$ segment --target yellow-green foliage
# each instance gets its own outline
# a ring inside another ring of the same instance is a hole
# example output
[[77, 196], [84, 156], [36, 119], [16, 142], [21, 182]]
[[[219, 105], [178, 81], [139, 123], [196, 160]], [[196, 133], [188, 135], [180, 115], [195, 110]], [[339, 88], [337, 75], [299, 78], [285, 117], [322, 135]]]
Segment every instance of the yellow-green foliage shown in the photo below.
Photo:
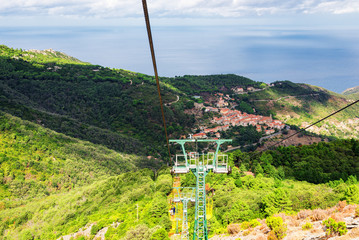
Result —
[[250, 221], [250, 227], [253, 228], [254, 228], [261, 225], [259, 221], [256, 219], [254, 219]]
[[274, 231], [270, 231], [267, 237], [267, 240], [278, 240], [278, 239], [275, 234]]
[[330, 237], [333, 236], [340, 235], [338, 236], [344, 235], [348, 232], [345, 222], [339, 221], [341, 222], [337, 222], [333, 219], [331, 218], [327, 218], [329, 219], [323, 221], [323, 224], [326, 228], [326, 235]]
[[308, 222], [306, 222], [306, 223], [302, 225], [302, 230], [307, 230], [312, 229], [313, 225], [312, 223]]
[[272, 230], [283, 225], [283, 219], [280, 217], [269, 217], [266, 219], [266, 223], [268, 227]]
[[43, 65], [47, 63], [58, 64], [70, 64], [89, 65], [89, 63], [82, 62], [76, 58], [72, 57], [60, 52], [49, 49], [40, 51], [38, 50], [31, 50], [27, 51], [20, 49], [16, 49], [10, 48], [4, 45], [0, 45], [0, 56], [13, 58], [18, 59], [25, 61], [31, 62], [34, 66], [43, 67]]
[[269, 217], [266, 219], [266, 223], [268, 227], [272, 230], [271, 232], [275, 235], [277, 239], [283, 239], [286, 235], [287, 228], [286, 224], [283, 223], [283, 219], [280, 217]]
[[122, 154], [98, 145], [68, 137], [64, 135], [55, 132], [0, 112], [0, 200], [5, 197], [16, 198], [21, 197], [22, 199], [48, 195], [56, 191], [69, 190], [79, 186], [87, 185], [98, 179], [119, 174], [127, 171], [136, 169], [134, 163], [139, 157], [127, 154]]
[[[139, 225], [145, 225], [148, 229], [152, 229], [150, 237], [156, 232], [154, 237], [163, 236], [163, 231], [167, 232], [171, 226], [167, 210], [167, 198], [164, 191], [154, 190], [159, 181], [152, 180], [151, 172], [146, 170], [122, 174], [118, 176], [105, 179], [84, 187], [79, 187], [68, 192], [55, 194], [33, 201], [22, 201], [23, 206], [19, 207], [10, 208], [0, 211], [0, 237], [6, 230], [5, 239], [21, 239], [26, 229], [27, 235], [31, 234], [36, 239], [55, 239], [68, 234], [76, 232], [81, 228], [88, 224], [96, 223], [92, 228], [91, 232], [93, 235], [104, 227], [110, 226], [106, 235], [106, 239], [118, 239], [126, 236], [127, 232], [133, 227]], [[111, 227], [112, 222], [119, 223], [117, 228]], [[137, 206], [138, 205], [139, 219], [137, 222]], [[134, 197], [133, 190], [139, 190]], [[166, 187], [162, 190], [166, 191]]]
[[[358, 205], [355, 209], [355, 217], [359, 217], [359, 208]], [[1, 206], [0, 204], [0, 208], [1, 210]]]
[[240, 228], [244, 230], [248, 229], [249, 227], [250, 229], [250, 223], [247, 221], [245, 221], [241, 223]]
[[252, 232], [249, 230], [247, 230], [243, 232], [243, 236], [246, 236], [250, 234]]
[[251, 220], [250, 222], [246, 221], [242, 222], [240, 226], [241, 228], [241, 229], [245, 230], [249, 228], [256, 228], [254, 227], [259, 226], [261, 225], [259, 221], [256, 219]]

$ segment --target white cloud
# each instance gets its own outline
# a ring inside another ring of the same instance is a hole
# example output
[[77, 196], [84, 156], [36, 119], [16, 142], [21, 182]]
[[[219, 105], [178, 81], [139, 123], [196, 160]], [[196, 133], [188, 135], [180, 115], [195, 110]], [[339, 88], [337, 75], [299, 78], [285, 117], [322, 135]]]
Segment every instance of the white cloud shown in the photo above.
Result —
[[[263, 15], [302, 13], [312, 14], [317, 13], [346, 14], [344, 13], [359, 13], [359, 0], [148, 0], [148, 6], [152, 17], [167, 17], [180, 16], [195, 17], [212, 16], [235, 17], [240, 16]], [[94, 17], [104, 18], [121, 17], [134, 17], [142, 15], [142, 11], [141, 0], [10, 0], [0, 0], [0, 16], [33, 15], [65, 16]]]

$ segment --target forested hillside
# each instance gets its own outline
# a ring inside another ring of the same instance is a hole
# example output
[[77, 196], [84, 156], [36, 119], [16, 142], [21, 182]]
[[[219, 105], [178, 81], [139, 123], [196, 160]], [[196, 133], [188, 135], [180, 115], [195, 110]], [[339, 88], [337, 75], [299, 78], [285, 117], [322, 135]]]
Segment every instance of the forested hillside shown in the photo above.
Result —
[[[303, 128], [353, 102], [353, 99], [347, 98], [346, 96], [334, 93], [322, 88], [304, 84], [298, 84], [287, 81], [273, 83], [263, 91], [251, 92], [247, 94], [238, 95], [236, 101], [245, 101], [260, 114], [267, 115], [271, 114], [276, 118], [288, 124], [296, 125], [298, 127]], [[357, 138], [359, 134], [359, 130], [358, 126], [359, 120], [358, 116], [359, 106], [357, 103], [342, 112], [307, 130], [320, 135], [344, 138]]]
[[[128, 240], [133, 239], [133, 235], [144, 234], [146, 239], [150, 239], [151, 235], [166, 234], [172, 225], [167, 214], [167, 206], [166, 195], [171, 189], [171, 176], [167, 173], [158, 177], [156, 181], [153, 180], [153, 172], [148, 170], [136, 171], [113, 177], [108, 177], [83, 187], [76, 188], [66, 192], [26, 201], [20, 199], [11, 201], [0, 201], [0, 236], [6, 239], [55, 239], [78, 231], [86, 226], [92, 226], [90, 232], [93, 238], [102, 227], [110, 227], [106, 234], [106, 239], [119, 239], [123, 237]], [[142, 226], [142, 231], [130, 231], [138, 225], [137, 229]], [[137, 205], [139, 212], [139, 221], [136, 217]], [[114, 227], [110, 226], [115, 223]]]
[[[99, 232], [107, 239], [167, 239], [175, 233], [176, 223], [170, 215], [173, 179], [166, 161], [167, 157], [156, 87], [153, 77], [124, 70], [111, 69], [82, 62], [65, 54], [51, 50], [39, 51], [35, 50], [27, 51], [0, 46], [0, 239], [7, 239], [94, 239]], [[229, 175], [208, 173], [206, 183], [209, 236], [233, 233], [233, 225], [249, 234], [256, 226], [261, 225], [268, 239], [282, 239], [287, 230], [283, 221], [277, 229], [270, 229], [275, 214], [296, 216], [300, 219], [324, 219], [323, 215], [309, 216], [300, 210], [332, 207], [345, 200], [348, 204], [359, 204], [359, 142], [356, 134], [358, 105], [332, 118], [334, 123], [327, 122], [319, 126], [318, 134], [336, 136], [329, 142], [320, 142], [306, 146], [281, 147], [263, 152], [244, 152], [237, 150], [229, 153], [229, 163], [233, 170]], [[225, 96], [231, 108], [277, 118], [294, 125], [301, 126], [314, 121], [350, 103], [354, 99], [316, 87], [288, 82], [278, 82], [268, 85], [239, 76], [238, 75], [187, 76], [171, 78], [160, 78], [170, 139], [193, 132], [198, 117], [208, 121], [220, 113], [205, 112], [205, 104], [209, 105]], [[222, 132], [223, 137], [233, 138], [239, 145], [250, 144], [259, 140], [262, 134], [253, 126], [236, 126], [232, 131]], [[193, 187], [196, 183], [194, 174], [180, 175], [181, 187]], [[188, 214], [190, 231], [193, 231], [194, 213], [194, 203], [190, 203]], [[208, 146], [199, 145], [188, 150], [206, 151]], [[194, 116], [194, 101], [199, 109], [198, 116]], [[337, 121], [345, 123], [346, 130]]]
[[[106, 175], [85, 185], [79, 184], [71, 188], [54, 191], [49, 194], [38, 194], [31, 198], [23, 198], [12, 192], [0, 201], [0, 232], [8, 239], [54, 239], [77, 232], [81, 229], [89, 229], [91, 240], [99, 230], [108, 227], [105, 235], [107, 239], [168, 239], [167, 234], [175, 232], [175, 223], [170, 221], [168, 211], [171, 206], [167, 201], [174, 197], [171, 193], [172, 179], [168, 168], [164, 168], [155, 174], [150, 170], [145, 169], [113, 176]], [[346, 178], [332, 181], [325, 179], [319, 184], [298, 181], [293, 178], [302, 178], [306, 175], [290, 175], [291, 171], [287, 171], [289, 167], [275, 167], [278, 154], [282, 154], [287, 157], [301, 155], [303, 159], [297, 161], [303, 163], [316, 156], [317, 160], [326, 161], [324, 173], [341, 163], [345, 163], [351, 159], [357, 161], [359, 156], [357, 151], [358, 141], [351, 141], [343, 140], [330, 143], [322, 143], [319, 152], [333, 152], [332, 161], [327, 161], [328, 157], [315, 153], [316, 146], [312, 147], [312, 151], [299, 147], [278, 149], [278, 153], [274, 152], [268, 152], [260, 156], [252, 157], [252, 154], [237, 151], [229, 155], [233, 171], [228, 175], [210, 173], [207, 177], [207, 196], [209, 203], [213, 201], [209, 206], [208, 226], [210, 237], [219, 234], [227, 234], [227, 225], [240, 222], [244, 230], [253, 224], [261, 224], [253, 219], [262, 218], [270, 218], [274, 214], [282, 212], [292, 215], [303, 209], [329, 208], [336, 205], [339, 201], [344, 200], [351, 204], [359, 203], [359, 188], [356, 176], [348, 176], [351, 172], [346, 172]], [[182, 186], [195, 186], [195, 179], [192, 174], [180, 175]], [[189, 222], [192, 226], [194, 218], [194, 203], [189, 203]], [[25, 189], [35, 189], [37, 179], [35, 173], [30, 186]], [[25, 172], [30, 169], [25, 163], [19, 161], [20, 166]], [[42, 171], [46, 171], [53, 163], [45, 162]], [[252, 170], [257, 176], [245, 175], [246, 170]], [[25, 182], [29, 180], [18, 178], [12, 181]], [[348, 153], [339, 158], [334, 161], [335, 156], [339, 156], [344, 152]], [[3, 182], [2, 186], [6, 188], [11, 184]], [[78, 157], [77, 161], [83, 161], [87, 158]], [[77, 239], [85, 239], [84, 235], [80, 234]], [[345, 167], [337, 171], [349, 170]], [[117, 168], [119, 172], [123, 165]], [[47, 146], [49, 140], [43, 144]], [[137, 221], [137, 208], [139, 213]], [[115, 164], [112, 169], [117, 169]], [[16, 171], [14, 175], [19, 175]]]
[[359, 92], [359, 86], [358, 86], [351, 88], [347, 89], [341, 93], [344, 95], [358, 94]]
[[346, 90], [341, 94], [345, 95], [348, 98], [350, 99], [357, 100], [359, 99], [359, 86], [351, 88], [350, 88]]
[[[279, 174], [294, 178], [300, 181], [305, 181], [313, 183], [326, 183], [330, 181], [334, 181], [340, 179], [346, 180], [350, 175], [359, 176], [359, 144], [358, 140], [350, 139], [352, 140], [338, 140], [327, 143], [321, 142], [306, 146], [300, 146], [278, 147], [274, 150], [269, 150], [259, 156], [251, 157], [251, 152], [246, 158], [246, 155], [239, 155], [233, 153], [235, 165], [240, 166], [238, 165], [244, 164], [247, 168], [257, 172], [257, 168], [261, 169], [266, 169], [267, 173], [274, 177]], [[282, 173], [274, 171], [272, 174], [270, 169], [276, 169], [274, 168], [280, 169]]]
[[[152, 77], [123, 70], [115, 70], [83, 63], [56, 52], [55, 53], [47, 51], [37, 52], [15, 50], [1, 45], [0, 50], [0, 110], [7, 112], [22, 118], [42, 125], [59, 132], [78, 138], [105, 145], [113, 149], [130, 153], [148, 154], [152, 155], [161, 153], [165, 142], [163, 135], [162, 122], [155, 84]], [[178, 135], [193, 124], [192, 117], [183, 113], [183, 99], [175, 106], [165, 108], [166, 118], [171, 132], [176, 131]], [[174, 88], [169, 88], [163, 85], [163, 98], [165, 103], [176, 100]]]
[[67, 191], [80, 186], [85, 186], [105, 177], [117, 175], [124, 172], [136, 170], [138, 165], [145, 164], [145, 158], [116, 152], [105, 147], [86, 142], [66, 136], [11, 116], [0, 112], [0, 161], [1, 165], [0, 170], [0, 199], [28, 199], [45, 196], [61, 191]]
[[226, 92], [232, 93], [231, 88], [239, 86], [245, 87], [249, 86], [254, 87], [263, 87], [263, 83], [254, 81], [250, 79], [245, 77], [232, 74], [224, 74], [220, 75], [203, 75], [205, 76], [189, 75], [180, 76], [173, 78], [162, 78], [161, 80], [175, 87], [185, 93], [189, 95], [199, 95], [202, 93]]

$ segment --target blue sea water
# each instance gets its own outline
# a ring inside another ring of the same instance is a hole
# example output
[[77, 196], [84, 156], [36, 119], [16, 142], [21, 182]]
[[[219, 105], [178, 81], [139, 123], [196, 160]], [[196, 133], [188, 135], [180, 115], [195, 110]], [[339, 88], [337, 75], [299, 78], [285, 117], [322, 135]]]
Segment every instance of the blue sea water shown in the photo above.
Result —
[[[176, 76], [188, 74], [204, 75], [209, 74], [233, 73], [245, 76], [257, 81], [271, 82], [278, 80], [287, 80], [306, 83], [323, 87], [336, 92], [341, 92], [347, 88], [359, 85], [359, 30], [348, 29], [328, 30], [297, 28], [296, 29], [280, 26], [267, 26], [263, 27], [246, 25], [232, 26], [198, 26], [152, 27], [156, 53], [158, 69], [161, 76]], [[52, 49], [64, 52], [83, 61], [114, 68], [120, 68], [153, 75], [152, 66], [145, 27], [136, 26], [132, 27], [117, 26], [119, 27], [4, 27], [0, 28], [0, 44], [4, 44], [10, 47], [26, 49]]]

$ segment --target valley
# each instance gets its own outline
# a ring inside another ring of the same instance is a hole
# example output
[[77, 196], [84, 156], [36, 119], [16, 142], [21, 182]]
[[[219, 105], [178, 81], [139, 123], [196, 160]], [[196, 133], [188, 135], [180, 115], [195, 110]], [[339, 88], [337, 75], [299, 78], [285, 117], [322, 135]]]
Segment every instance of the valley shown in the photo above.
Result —
[[[0, 49], [0, 239], [176, 239], [176, 222], [169, 212], [172, 206], [174, 178], [170, 173], [176, 150], [175, 145], [171, 145], [171, 156], [168, 156], [154, 77], [121, 69], [112, 69], [84, 62], [51, 49], [40, 51], [15, 49], [2, 45]], [[341, 94], [334, 93], [320, 87], [283, 81], [267, 84], [232, 74], [224, 75], [160, 77], [169, 139], [186, 139], [190, 136], [199, 139], [233, 139], [232, 143], [224, 143], [219, 151], [228, 153], [228, 164], [233, 170], [228, 174], [208, 174], [205, 188], [208, 201], [208, 228], [210, 239], [307, 239], [304, 237], [335, 237], [358, 236], [359, 172], [359, 104], [355, 105], [286, 141], [278, 147], [264, 150], [269, 146], [358, 99], [356, 88]], [[348, 233], [334, 232], [326, 234], [324, 221], [330, 218], [348, 228]], [[192, 187], [197, 184], [193, 174], [179, 175], [178, 184], [183, 187]], [[195, 203], [189, 203], [188, 218], [191, 236], [195, 213]], [[201, 144], [189, 146], [188, 151], [214, 151], [214, 147]], [[270, 221], [280, 221], [277, 229]], [[308, 222], [308, 230], [301, 227]]]

